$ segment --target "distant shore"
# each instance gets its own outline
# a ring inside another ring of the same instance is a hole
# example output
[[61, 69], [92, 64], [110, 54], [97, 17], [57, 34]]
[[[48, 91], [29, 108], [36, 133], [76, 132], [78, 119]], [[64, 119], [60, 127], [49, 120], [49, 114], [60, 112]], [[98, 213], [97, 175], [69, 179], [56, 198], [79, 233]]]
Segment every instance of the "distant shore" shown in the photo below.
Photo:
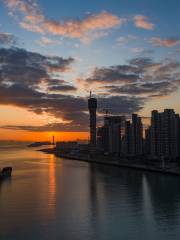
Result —
[[129, 168], [139, 170], [154, 172], [164, 174], [168, 174], [180, 176], [180, 166], [178, 167], [179, 166], [172, 167], [167, 164], [167, 166], [163, 168], [159, 166], [148, 165], [142, 162], [143, 161], [138, 161], [138, 163], [135, 161], [126, 160], [122, 159], [117, 160], [113, 159], [110, 160], [110, 157], [105, 160], [102, 158], [100, 157], [92, 158], [91, 159], [89, 155], [73, 156], [70, 154], [63, 154], [58, 152], [54, 149], [41, 149], [37, 151], [41, 151], [48, 154], [53, 154], [57, 157], [66, 159], [79, 161], [84, 162], [99, 164], [111, 166]]

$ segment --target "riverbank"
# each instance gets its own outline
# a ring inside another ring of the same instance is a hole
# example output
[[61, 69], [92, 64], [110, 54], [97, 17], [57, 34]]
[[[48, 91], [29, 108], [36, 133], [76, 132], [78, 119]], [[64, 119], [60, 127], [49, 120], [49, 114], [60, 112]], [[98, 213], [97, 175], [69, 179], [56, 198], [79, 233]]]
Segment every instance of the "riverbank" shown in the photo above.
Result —
[[41, 151], [44, 152], [48, 154], [53, 154], [57, 157], [63, 158], [65, 159], [74, 160], [78, 161], [105, 165], [117, 167], [121, 167], [128, 168], [145, 171], [149, 171], [164, 174], [169, 174], [173, 175], [180, 176], [180, 166], [176, 165], [175, 166], [169, 163], [163, 168], [161, 167], [163, 166], [152, 164], [153, 165], [146, 164], [141, 160], [137, 161], [133, 160], [134, 161], [122, 159], [114, 159], [112, 158], [110, 159], [107, 157], [102, 156], [102, 157], [99, 156], [95, 158], [90, 158], [90, 156], [88, 155], [76, 155], [76, 156], [69, 154], [61, 154], [54, 149], [41, 149], [37, 151]]

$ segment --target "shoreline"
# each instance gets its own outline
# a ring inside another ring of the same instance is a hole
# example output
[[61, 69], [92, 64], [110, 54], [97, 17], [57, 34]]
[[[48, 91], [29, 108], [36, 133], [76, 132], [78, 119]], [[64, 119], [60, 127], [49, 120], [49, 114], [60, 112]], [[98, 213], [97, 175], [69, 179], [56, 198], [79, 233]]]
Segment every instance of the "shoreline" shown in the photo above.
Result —
[[120, 167], [129, 168], [142, 171], [154, 172], [168, 175], [167, 174], [171, 175], [180, 176], [180, 167], [178, 170], [177, 168], [173, 169], [169, 167], [170, 168], [164, 168], [164, 169], [160, 167], [150, 166], [144, 165], [146, 164], [129, 162], [123, 160], [119, 161], [111, 160], [103, 160], [99, 158], [95, 159], [91, 158], [90, 159], [88, 155], [86, 156], [74, 156], [66, 154], [61, 154], [57, 153], [54, 149], [41, 149], [37, 151], [39, 151], [43, 152], [47, 154], [53, 154], [57, 157], [66, 159], [73, 160], [90, 163], [105, 165], [109, 166]]

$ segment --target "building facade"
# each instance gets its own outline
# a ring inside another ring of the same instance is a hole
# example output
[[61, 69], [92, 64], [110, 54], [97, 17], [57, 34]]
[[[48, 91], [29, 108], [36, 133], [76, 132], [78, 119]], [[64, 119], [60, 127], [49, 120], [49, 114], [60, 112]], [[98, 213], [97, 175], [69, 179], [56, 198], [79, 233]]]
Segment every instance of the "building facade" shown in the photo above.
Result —
[[123, 116], [105, 116], [104, 119], [104, 124], [100, 129], [99, 127], [97, 137], [98, 145], [99, 147], [100, 145], [101, 150], [110, 154], [115, 154], [120, 155], [122, 151], [122, 141], [124, 133], [124, 129], [125, 117]]
[[142, 155], [143, 153], [143, 127], [141, 119], [141, 117], [140, 117], [136, 114], [132, 114], [132, 118], [131, 133], [131, 149], [132, 155]]
[[179, 141], [180, 127], [179, 123], [180, 119], [178, 113], [177, 115], [173, 109], [165, 109], [164, 112], [160, 112], [156, 111], [157, 110], [152, 111], [151, 120], [151, 156], [154, 157], [163, 157], [169, 159], [175, 159], [180, 156], [180, 150], [179, 152], [180, 145]]
[[88, 100], [89, 117], [89, 121], [90, 135], [90, 144], [91, 150], [95, 150], [96, 148], [96, 116], [97, 104], [97, 100], [96, 98], [92, 98], [91, 93], [90, 94], [90, 98]]

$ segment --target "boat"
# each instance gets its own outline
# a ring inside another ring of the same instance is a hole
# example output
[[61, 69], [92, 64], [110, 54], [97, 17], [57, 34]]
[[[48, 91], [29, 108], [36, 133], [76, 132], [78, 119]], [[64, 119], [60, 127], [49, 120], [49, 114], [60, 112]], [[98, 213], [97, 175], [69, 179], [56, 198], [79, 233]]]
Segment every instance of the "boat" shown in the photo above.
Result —
[[5, 178], [10, 178], [12, 173], [12, 167], [5, 167], [1, 169], [0, 170], [0, 180], [7, 179]]

